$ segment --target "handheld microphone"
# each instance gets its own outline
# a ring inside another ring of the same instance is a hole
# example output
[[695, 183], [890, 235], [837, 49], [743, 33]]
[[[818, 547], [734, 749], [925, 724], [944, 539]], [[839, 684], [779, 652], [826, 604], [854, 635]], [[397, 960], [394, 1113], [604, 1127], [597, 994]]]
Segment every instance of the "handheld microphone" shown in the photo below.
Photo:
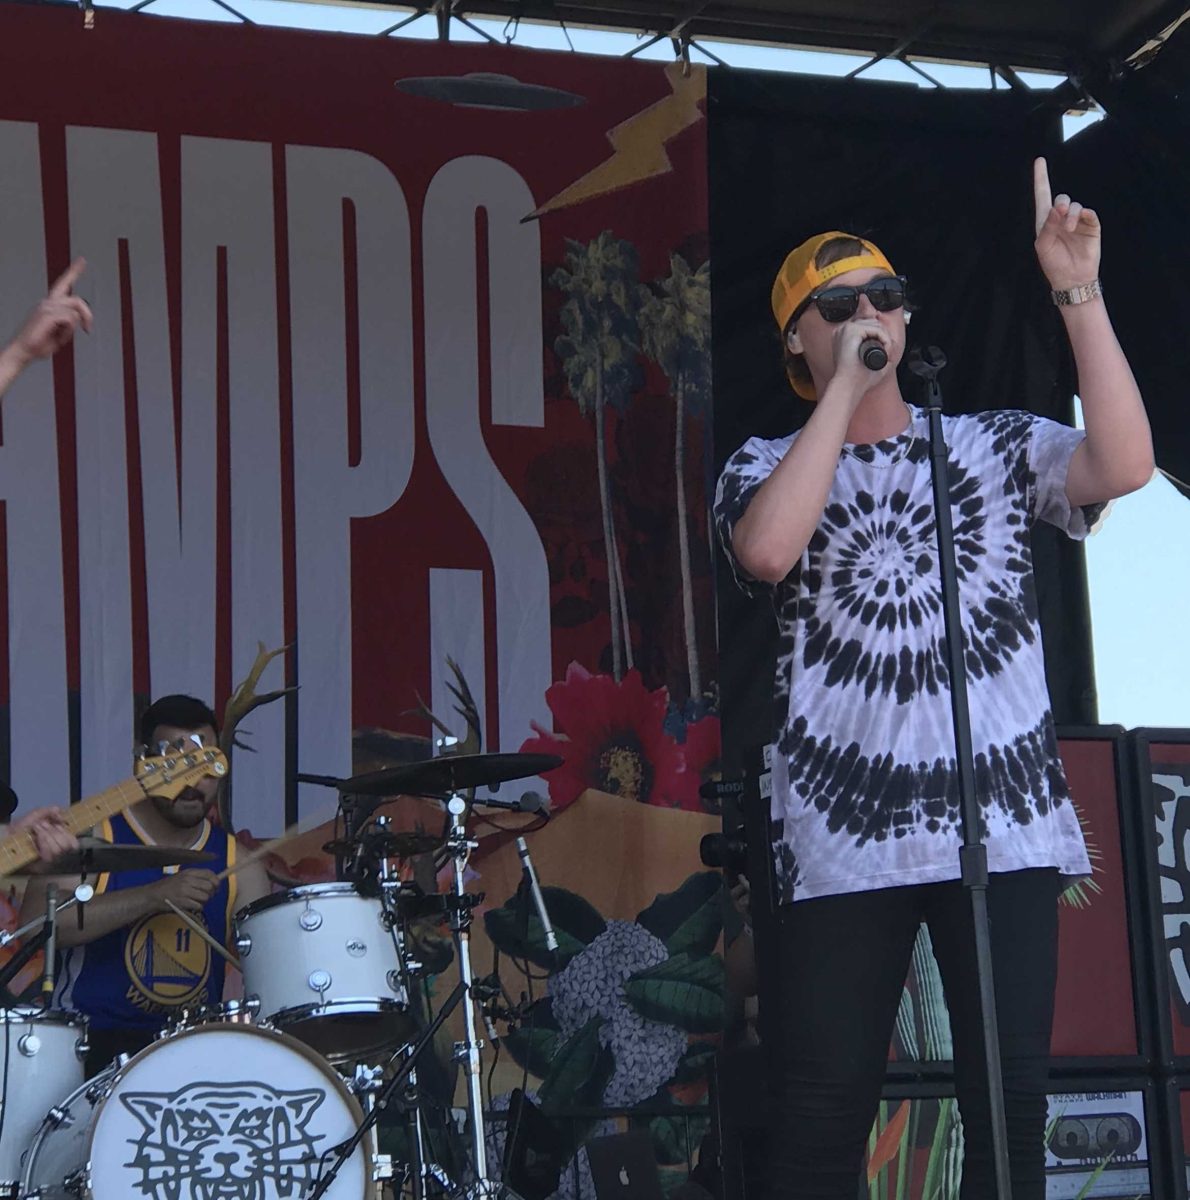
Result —
[[57, 886], [51, 883], [46, 887], [46, 925], [48, 934], [44, 949], [44, 970], [41, 992], [47, 1006], [51, 1004], [55, 985], [55, 974], [57, 915]]
[[548, 912], [530, 856], [526, 841], [523, 837], [518, 837], [516, 841], [524, 872], [529, 884], [535, 907], [544, 930], [547, 949], [554, 955], [558, 949], [558, 941], [550, 920]]
[[865, 367], [872, 371], [878, 371], [884, 368], [888, 361], [887, 353], [879, 340], [873, 337], [862, 339], [858, 350], [859, 356]]

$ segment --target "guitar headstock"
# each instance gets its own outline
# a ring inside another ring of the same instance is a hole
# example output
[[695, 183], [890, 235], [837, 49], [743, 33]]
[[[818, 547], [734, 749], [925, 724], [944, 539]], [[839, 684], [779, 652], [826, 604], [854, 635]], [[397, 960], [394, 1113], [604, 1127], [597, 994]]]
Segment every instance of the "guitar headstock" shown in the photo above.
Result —
[[205, 746], [195, 741], [180, 739], [171, 746], [161, 745], [157, 755], [138, 754], [135, 763], [135, 777], [145, 794], [170, 799], [176, 798], [183, 791], [206, 777], [222, 777], [227, 773], [228, 765], [225, 753], [216, 746]]

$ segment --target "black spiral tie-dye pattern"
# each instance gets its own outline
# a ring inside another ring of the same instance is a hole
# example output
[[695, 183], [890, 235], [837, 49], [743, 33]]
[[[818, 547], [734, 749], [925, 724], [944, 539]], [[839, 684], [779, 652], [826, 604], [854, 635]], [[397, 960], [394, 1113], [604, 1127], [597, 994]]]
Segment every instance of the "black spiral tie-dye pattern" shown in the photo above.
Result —
[[[784, 900], [957, 878], [960, 829], [946, 650], [925, 414], [915, 408], [907, 431], [878, 444], [844, 446], [823, 517], [798, 565], [771, 593], [780, 632], [776, 673], [773, 820], [777, 874]], [[1082, 432], [1022, 411], [943, 418], [950, 450], [951, 498], [981, 815], [992, 871], [1054, 866], [1071, 878], [1089, 875], [1089, 863], [1058, 755], [1045, 681], [1029, 541], [1030, 524], [1042, 519], [1081, 539], [1101, 510], [1070, 508], [1065, 495], [1066, 470]], [[731, 531], [757, 490], [789, 449], [797, 434], [771, 442], [753, 438], [730, 458], [719, 482], [715, 513], [719, 533], [740, 585], [751, 593], [771, 589], [749, 577], [731, 553]]]

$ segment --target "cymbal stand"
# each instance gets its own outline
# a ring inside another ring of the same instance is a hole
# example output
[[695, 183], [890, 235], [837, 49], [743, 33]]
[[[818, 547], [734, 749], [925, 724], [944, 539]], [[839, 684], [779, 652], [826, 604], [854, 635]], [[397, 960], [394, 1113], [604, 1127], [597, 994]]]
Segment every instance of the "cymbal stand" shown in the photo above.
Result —
[[[485, 1121], [483, 1107], [480, 1050], [483, 1043], [479, 1040], [474, 997], [468, 993], [464, 1002], [464, 1041], [455, 1044], [455, 1059], [464, 1065], [471, 1121], [470, 1149], [475, 1178], [467, 1194], [470, 1199], [504, 1195], [508, 1191], [500, 1182], [488, 1178]], [[460, 793], [450, 795], [447, 807], [450, 818], [450, 829], [447, 846], [453, 859], [453, 883], [450, 922], [455, 944], [461, 983], [470, 994], [474, 979], [470, 950], [470, 929], [473, 905], [477, 900], [465, 892], [465, 873], [470, 854], [477, 844], [468, 837], [465, 822], [468, 804]]]
[[[56, 894], [52, 889], [46, 894], [50, 904], [47, 913], [37, 917], [12, 932], [0, 930], [0, 949], [33, 933], [0, 969], [0, 1008], [17, 1007], [20, 1002], [7, 986], [31, 958], [44, 947], [48, 949], [55, 932], [58, 915], [67, 908], [76, 905], [80, 908], [94, 896], [94, 889], [90, 884], [80, 883], [70, 896], [60, 902], [56, 902]], [[52, 963], [47, 956], [47, 978], [52, 980]], [[45, 994], [43, 985], [46, 1003], [50, 1004], [50, 996]]]

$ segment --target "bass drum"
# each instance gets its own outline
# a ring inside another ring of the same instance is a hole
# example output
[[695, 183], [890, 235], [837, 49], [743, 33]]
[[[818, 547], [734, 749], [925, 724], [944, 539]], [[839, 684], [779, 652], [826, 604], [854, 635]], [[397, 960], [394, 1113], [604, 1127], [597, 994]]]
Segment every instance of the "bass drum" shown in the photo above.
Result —
[[12, 1009], [0, 1009], [0, 1195], [16, 1195], [22, 1172], [21, 1161], [44, 1116], [66, 1093], [83, 1082], [86, 1023], [82, 1016], [61, 1010], [44, 1010], [24, 1006]]
[[[24, 1195], [53, 1200], [294, 1200], [307, 1194], [334, 1159], [333, 1148], [350, 1137], [362, 1117], [359, 1106], [335, 1071], [299, 1041], [271, 1029], [238, 1024], [213, 1024], [181, 1029], [145, 1049], [122, 1066], [115, 1066], [75, 1092], [45, 1119], [32, 1142], [23, 1179]], [[365, 1142], [350, 1157], [326, 1194], [329, 1200], [364, 1200], [372, 1170]]]

